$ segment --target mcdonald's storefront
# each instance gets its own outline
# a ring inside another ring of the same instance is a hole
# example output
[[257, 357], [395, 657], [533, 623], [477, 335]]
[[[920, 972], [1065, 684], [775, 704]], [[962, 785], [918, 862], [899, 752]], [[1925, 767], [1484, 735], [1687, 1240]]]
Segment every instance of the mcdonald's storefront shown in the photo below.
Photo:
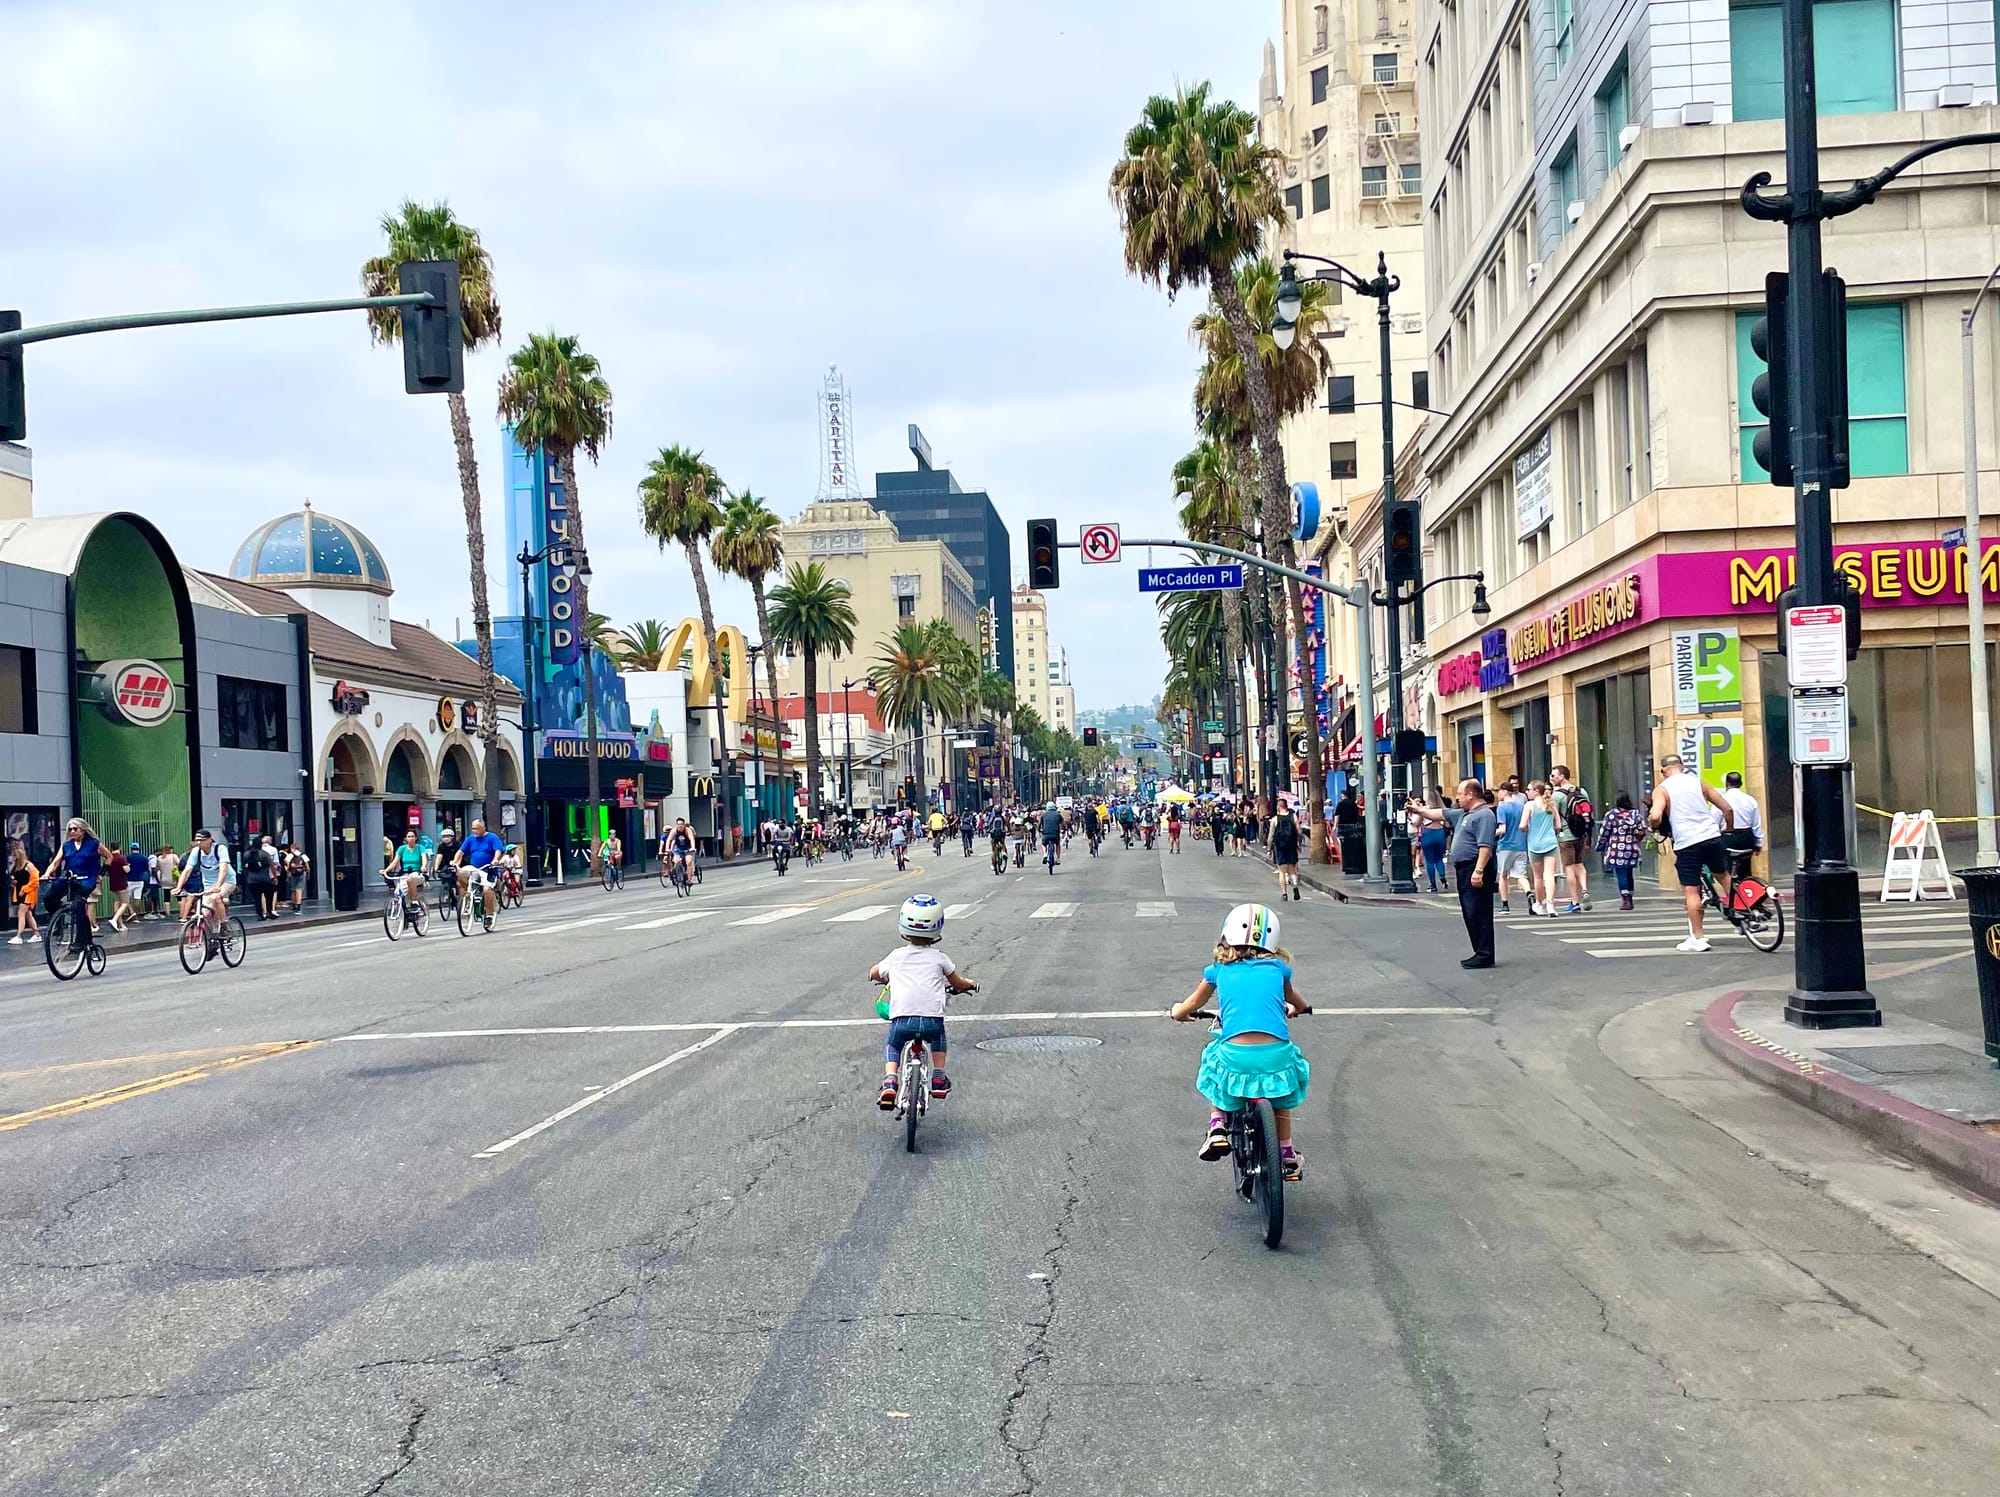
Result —
[[[1794, 580], [1795, 558], [1789, 546], [1657, 551], [1597, 569], [1523, 606], [1477, 621], [1462, 613], [1434, 629], [1425, 727], [1437, 737], [1444, 774], [1543, 778], [1554, 763], [1567, 764], [1604, 810], [1623, 792], [1640, 804], [1654, 786], [1658, 759], [1672, 752], [1716, 786], [1737, 771], [1763, 810], [1773, 871], [1783, 876], [1796, 864], [1792, 704], [1787, 658], [1777, 652], [1778, 597]], [[1926, 535], [1838, 542], [1835, 563], [1861, 599], [1862, 649], [1848, 669], [1848, 731], [1855, 803], [1886, 812], [1932, 809], [1941, 820], [1973, 812], [1972, 723], [1965, 604], [1970, 568], [1966, 550]], [[1890, 821], [1862, 809], [1853, 823], [1854, 861], [1867, 873], [1881, 871]], [[2000, 606], [2000, 540], [1985, 540], [1981, 571], [1988, 607]], [[1946, 853], [1955, 864], [1971, 852], [1972, 824], [1944, 821]], [[1995, 723], [2000, 723], [2000, 657], [1988, 646]]]

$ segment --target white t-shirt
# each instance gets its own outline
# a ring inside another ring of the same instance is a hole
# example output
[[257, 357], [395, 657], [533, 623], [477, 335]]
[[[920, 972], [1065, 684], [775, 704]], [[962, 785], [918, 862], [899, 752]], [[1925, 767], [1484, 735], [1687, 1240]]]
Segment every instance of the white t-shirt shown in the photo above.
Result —
[[888, 979], [890, 1015], [892, 1019], [906, 1016], [943, 1017], [949, 991], [945, 979], [956, 972], [955, 964], [938, 948], [903, 944], [878, 963], [877, 967]]

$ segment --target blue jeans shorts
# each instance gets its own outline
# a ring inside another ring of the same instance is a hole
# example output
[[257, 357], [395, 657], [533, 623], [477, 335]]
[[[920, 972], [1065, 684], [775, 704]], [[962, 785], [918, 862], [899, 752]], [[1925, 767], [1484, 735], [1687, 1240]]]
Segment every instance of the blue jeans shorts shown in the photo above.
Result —
[[894, 1063], [900, 1060], [903, 1045], [914, 1039], [922, 1040], [933, 1053], [946, 1050], [944, 1021], [942, 1017], [920, 1016], [900, 1016], [890, 1021], [884, 1048], [884, 1062]]

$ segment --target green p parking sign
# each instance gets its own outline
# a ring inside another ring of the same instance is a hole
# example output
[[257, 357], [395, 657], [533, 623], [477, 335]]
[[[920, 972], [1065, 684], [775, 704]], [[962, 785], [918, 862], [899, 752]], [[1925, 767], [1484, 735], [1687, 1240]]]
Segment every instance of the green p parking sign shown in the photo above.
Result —
[[1672, 661], [1676, 715], [1691, 716], [1740, 710], [1742, 703], [1742, 667], [1739, 635], [1735, 627], [1676, 632], [1672, 637]]

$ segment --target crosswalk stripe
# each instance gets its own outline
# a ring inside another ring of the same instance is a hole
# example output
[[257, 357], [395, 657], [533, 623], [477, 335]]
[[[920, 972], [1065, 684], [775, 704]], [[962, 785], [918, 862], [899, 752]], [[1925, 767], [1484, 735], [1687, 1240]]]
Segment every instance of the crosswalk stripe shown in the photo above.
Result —
[[894, 907], [868, 905], [829, 918], [823, 923], [856, 923], [873, 919], [890, 911]]
[[977, 901], [970, 903], [949, 905], [945, 907], [944, 915], [947, 920], [959, 918], [978, 908], [981, 902]]
[[595, 925], [622, 918], [616, 914], [602, 914], [550, 925], [528, 926], [518, 927], [519, 932], [525, 934], [545, 934], [562, 932]]
[[1031, 913], [1030, 919], [1052, 919], [1072, 917], [1080, 905], [1076, 902], [1049, 902], [1043, 904]]
[[759, 926], [791, 918], [804, 912], [809, 906], [792, 905], [780, 907], [746, 918], [729, 922], [731, 926]]
[[697, 910], [680, 912], [655, 919], [618, 927], [622, 931], [658, 929], [713, 916], [720, 912], [712, 910]]
[[1171, 901], [1142, 901], [1137, 903], [1136, 918], [1177, 918], [1176, 904]]

